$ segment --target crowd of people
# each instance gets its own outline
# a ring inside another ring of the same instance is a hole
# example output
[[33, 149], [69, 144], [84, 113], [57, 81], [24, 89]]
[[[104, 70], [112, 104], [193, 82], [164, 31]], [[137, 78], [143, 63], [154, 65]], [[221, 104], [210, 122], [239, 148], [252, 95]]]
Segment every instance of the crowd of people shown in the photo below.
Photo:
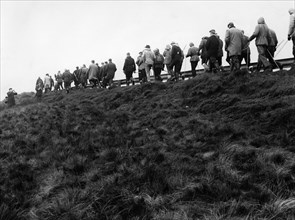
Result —
[[[233, 22], [228, 23], [223, 42], [213, 28], [209, 32], [210, 36], [203, 36], [198, 47], [191, 43], [186, 55], [176, 42], [166, 45], [165, 49], [161, 55], [158, 47], [152, 51], [150, 45], [146, 45], [143, 51], [140, 51], [136, 61], [131, 56], [128, 52], [123, 67], [123, 71], [126, 77], [126, 85], [135, 84], [133, 75], [138, 69], [138, 78], [140, 83], [151, 82], [151, 72], [154, 72], [154, 81], [162, 81], [161, 73], [166, 66], [168, 80], [175, 81], [185, 77], [181, 74], [181, 69], [184, 58], [190, 58], [192, 78], [196, 76], [196, 68], [200, 60], [205, 72], [215, 72], [223, 71], [222, 60], [224, 54], [223, 47], [226, 53], [226, 61], [229, 63], [230, 71], [240, 70], [242, 61], [244, 60], [249, 71], [251, 63], [250, 57], [251, 51], [249, 45], [254, 38], [258, 53], [258, 63], [255, 71], [259, 73], [261, 69], [270, 73], [275, 68], [283, 69], [283, 65], [274, 60], [274, 55], [278, 44], [278, 40], [275, 31], [268, 27], [263, 17], [258, 19], [253, 35], [249, 37], [245, 35], [243, 30], [236, 28]], [[37, 99], [41, 99], [43, 91], [46, 93], [53, 90], [56, 91], [65, 89], [68, 94], [73, 81], [76, 88], [86, 88], [89, 83], [91, 88], [99, 87], [104, 88], [112, 86], [114, 77], [117, 70], [116, 66], [110, 58], [107, 62], [102, 62], [100, 67], [93, 59], [88, 69], [84, 63], [82, 67], [76, 67], [72, 74], [67, 68], [62, 74], [59, 70], [54, 76], [54, 79], [47, 73], [43, 81], [39, 76], [36, 83], [36, 95]], [[295, 13], [294, 9], [289, 9], [290, 19], [287, 41], [292, 39], [293, 45], [293, 55], [295, 61]]]

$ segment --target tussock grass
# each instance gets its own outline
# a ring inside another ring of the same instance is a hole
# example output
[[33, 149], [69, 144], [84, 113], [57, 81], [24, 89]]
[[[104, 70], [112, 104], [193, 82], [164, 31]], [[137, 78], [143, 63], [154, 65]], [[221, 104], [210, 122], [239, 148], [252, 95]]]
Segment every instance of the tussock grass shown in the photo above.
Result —
[[270, 76], [258, 75], [247, 75], [243, 70], [232, 74], [205, 74], [186, 81], [147, 84], [121, 88], [117, 87], [110, 90], [73, 90], [68, 94], [61, 92], [45, 94], [41, 103], [34, 103], [29, 96], [24, 96], [22, 102], [10, 109], [3, 109], [0, 113], [0, 218], [7, 219], [102, 219], [127, 220], [170, 219], [294, 219], [295, 162], [294, 157], [294, 75], [285, 71], [276, 73]]

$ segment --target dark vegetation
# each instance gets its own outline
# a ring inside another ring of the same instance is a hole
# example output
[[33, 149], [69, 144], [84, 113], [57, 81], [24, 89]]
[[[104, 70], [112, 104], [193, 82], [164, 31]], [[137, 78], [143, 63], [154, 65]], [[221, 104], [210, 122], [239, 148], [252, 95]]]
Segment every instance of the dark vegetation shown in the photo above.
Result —
[[295, 70], [284, 71], [267, 74], [250, 75], [242, 71], [232, 74], [206, 74], [190, 80], [173, 83], [157, 83], [118, 88], [107, 90], [100, 89], [74, 90], [68, 94], [64, 92], [46, 94], [41, 103], [37, 103], [31, 98], [27, 97], [26, 103], [0, 111], [0, 219], [91, 220], [97, 219], [134, 220], [239, 219], [295, 219]]

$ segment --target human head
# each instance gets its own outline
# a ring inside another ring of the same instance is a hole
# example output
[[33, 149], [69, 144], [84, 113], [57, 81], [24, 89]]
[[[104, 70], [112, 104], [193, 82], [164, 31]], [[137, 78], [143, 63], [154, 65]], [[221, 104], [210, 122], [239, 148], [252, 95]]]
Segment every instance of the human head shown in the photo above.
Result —
[[141, 50], [139, 53], [140, 56], [143, 54]]
[[130, 53], [128, 51], [127, 56], [128, 57], [130, 57]]
[[189, 45], [191, 47], [195, 46], [193, 45], [195, 44], [191, 42]]
[[170, 50], [171, 48], [172, 47], [168, 44], [167, 46], [166, 44], [165, 50]]
[[111, 58], [107, 61], [112, 62], [112, 59]]
[[95, 62], [95, 60], [90, 61], [94, 64]]
[[212, 29], [208, 32], [212, 35], [215, 35], [216, 33], [214, 29]]
[[156, 50], [155, 48], [153, 52], [156, 54], [160, 53], [159, 52], [159, 49], [157, 47]]
[[76, 69], [78, 70], [79, 68], [77, 65]]
[[244, 30], [241, 30], [242, 34], [244, 34]]
[[101, 64], [102, 65], [104, 65], [103, 61]]
[[288, 11], [290, 15], [294, 14], [294, 10], [295, 12], [294, 8], [290, 8]]
[[150, 50], [150, 45], [146, 45], [145, 48], [149, 48]]
[[172, 46], [176, 44], [173, 40], [171, 43]]
[[265, 19], [262, 17], [260, 17], [257, 22], [259, 23], [257, 24], [265, 24]]
[[228, 24], [228, 28], [232, 28], [235, 27], [233, 22], [231, 22]]

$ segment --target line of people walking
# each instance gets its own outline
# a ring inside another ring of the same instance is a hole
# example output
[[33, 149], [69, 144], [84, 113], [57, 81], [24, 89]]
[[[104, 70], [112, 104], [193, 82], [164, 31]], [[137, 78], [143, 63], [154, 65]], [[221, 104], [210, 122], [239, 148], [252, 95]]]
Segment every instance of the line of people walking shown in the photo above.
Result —
[[[155, 81], [162, 81], [161, 73], [166, 69], [169, 81], [177, 81], [184, 78], [181, 72], [182, 65], [185, 58], [190, 58], [192, 78], [196, 76], [196, 69], [200, 60], [205, 72], [211, 72], [215, 73], [224, 71], [222, 61], [224, 54], [223, 47], [226, 53], [226, 60], [230, 66], [230, 71], [235, 71], [241, 69], [241, 64], [244, 60], [249, 71], [255, 71], [251, 68], [251, 58], [250, 60], [251, 51], [249, 45], [254, 38], [258, 53], [258, 63], [255, 72], [260, 72], [262, 69], [267, 72], [271, 72], [275, 68], [283, 69], [283, 66], [273, 58], [278, 45], [278, 40], [275, 31], [268, 27], [263, 16], [258, 21], [253, 33], [250, 37], [246, 36], [243, 30], [236, 28], [234, 22], [229, 22], [225, 34], [224, 43], [214, 29], [209, 30], [209, 36], [204, 36], [200, 42], [199, 47], [196, 47], [193, 42], [189, 43], [189, 48], [187, 54], [184, 53], [185, 46], [183, 49], [174, 41], [167, 45], [162, 54], [157, 47], [153, 51], [150, 45], [146, 45], [144, 49], [140, 52], [135, 62], [128, 51], [124, 62], [123, 69], [126, 79], [126, 86], [134, 85], [135, 81], [133, 75], [138, 68], [138, 77], [140, 83], [151, 82], [151, 76], [153, 72]], [[55, 77], [55, 82], [49, 74], [45, 76], [44, 81], [39, 77], [36, 83], [36, 91], [38, 95], [42, 94], [43, 88], [45, 93], [54, 89], [54, 91], [65, 89], [68, 94], [72, 81], [76, 88], [86, 88], [89, 81], [91, 88], [99, 87], [104, 88], [112, 85], [115, 74], [117, 70], [116, 65], [110, 60], [100, 65], [93, 60], [87, 69], [85, 64], [80, 68], [77, 66], [73, 73], [66, 69], [62, 74], [59, 70]], [[290, 21], [288, 35], [288, 40], [293, 40], [293, 55], [295, 60], [295, 22], [294, 9], [289, 9]]]

